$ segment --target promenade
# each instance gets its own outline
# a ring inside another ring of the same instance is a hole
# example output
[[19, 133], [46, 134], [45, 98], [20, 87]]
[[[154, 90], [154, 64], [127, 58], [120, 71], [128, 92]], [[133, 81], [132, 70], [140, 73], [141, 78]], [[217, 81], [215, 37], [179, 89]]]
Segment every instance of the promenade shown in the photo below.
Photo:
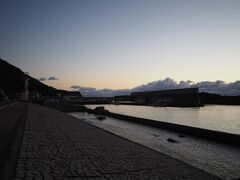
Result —
[[12, 162], [12, 159], [16, 158], [17, 154], [17, 149], [21, 142], [21, 138], [23, 127], [24, 120], [27, 114], [26, 115], [27, 104], [21, 103], [17, 103], [19, 104], [12, 104], [8, 106], [8, 105], [1, 104], [0, 109], [0, 179], [3, 179], [3, 175], [6, 168], [12, 172], [9, 172], [11, 175], [14, 167], [14, 162]]
[[19, 154], [17, 160], [15, 171], [15, 179], [38, 179], [40, 180], [53, 179], [140, 179], [217, 179], [215, 176], [168, 156], [110, 133], [60, 112], [41, 106], [33, 104], [29, 104], [25, 127]]

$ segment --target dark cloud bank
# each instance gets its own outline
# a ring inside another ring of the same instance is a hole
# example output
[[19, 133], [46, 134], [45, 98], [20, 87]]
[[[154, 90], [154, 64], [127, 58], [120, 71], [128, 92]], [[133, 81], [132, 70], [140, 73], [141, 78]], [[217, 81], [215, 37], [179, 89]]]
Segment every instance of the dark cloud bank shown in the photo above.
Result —
[[48, 80], [58, 80], [58, 78], [57, 78], [53, 76], [54, 77], [49, 77]]
[[59, 80], [59, 79], [53, 76], [48, 78], [43, 77], [39, 78], [39, 81], [43, 81], [52, 80]]
[[231, 83], [224, 83], [226, 82], [220, 80], [212, 82], [210, 81], [205, 81], [194, 83], [195, 82], [189, 80], [187, 81], [183, 81], [177, 82], [174, 80], [170, 78], [165, 78], [164, 80], [160, 80], [151, 82], [150, 83], [141, 85], [131, 89], [122, 89], [118, 90], [106, 89], [97, 90], [96, 88], [88, 87], [83, 87], [76, 85], [71, 86], [72, 89], [79, 90], [83, 96], [87, 96], [92, 97], [90, 96], [103, 97], [108, 97], [120, 95], [129, 95], [131, 92], [146, 91], [162, 90], [169, 89], [187, 88], [194, 87], [199, 87], [200, 91], [201, 92], [205, 92], [224, 95], [234, 95], [232, 96], [240, 95], [240, 81], [236, 81]]
[[44, 77], [42, 77], [38, 79], [40, 80], [38, 81], [46, 81], [48, 79]]

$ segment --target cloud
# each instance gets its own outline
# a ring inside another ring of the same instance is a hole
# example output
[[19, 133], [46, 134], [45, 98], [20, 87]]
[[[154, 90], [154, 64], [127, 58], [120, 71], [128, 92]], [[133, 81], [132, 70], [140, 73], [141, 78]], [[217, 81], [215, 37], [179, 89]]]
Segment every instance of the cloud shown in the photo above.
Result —
[[103, 89], [97, 90], [96, 88], [88, 87], [82, 87], [77, 85], [73, 85], [71, 88], [79, 90], [83, 96], [88, 97], [110, 97], [120, 95], [130, 95], [131, 92], [148, 91], [162, 90], [171, 89], [186, 88], [199, 87], [199, 91], [201, 92], [205, 92], [224, 95], [231, 95], [235, 96], [240, 95], [240, 81], [236, 81], [231, 83], [227, 83], [223, 81], [219, 80], [215, 81], [204, 81], [195, 83], [191, 80], [183, 81], [178, 82], [173, 79], [169, 78], [164, 78], [166, 79], [151, 82], [135, 87], [131, 89], [123, 89], [117, 90], [107, 89]]
[[40, 80], [38, 81], [46, 81], [48, 79], [44, 77], [42, 77], [38, 79]]
[[165, 78], [164, 80], [160, 80], [151, 82], [150, 83], [141, 85], [136, 87], [131, 90], [135, 92], [140, 91], [147, 91], [164, 90], [169, 89], [186, 88], [191, 87], [193, 84], [194, 83], [190, 80], [184, 81], [180, 81], [179, 83], [174, 80], [170, 78]]
[[169, 89], [186, 88], [199, 87], [199, 91], [201, 92], [205, 92], [223, 95], [232, 95], [237, 96], [235, 95], [240, 95], [240, 81], [236, 81], [231, 83], [224, 83], [226, 82], [220, 80], [214, 81], [205, 81], [194, 83], [194, 82], [190, 80], [186, 81], [180, 81], [179, 83], [174, 80], [170, 78], [165, 78], [164, 80], [160, 80], [152, 82], [133, 88], [132, 91], [136, 91], [134, 92], [141, 91], [147, 91], [160, 90]]
[[129, 95], [130, 93], [130, 91], [126, 89], [120, 90], [105, 89], [101, 89], [97, 90], [96, 88], [88, 87], [82, 87], [78, 85], [72, 85], [71, 88], [77, 90], [79, 90], [82, 95], [86, 97], [110, 97], [120, 95]]
[[53, 76], [51, 77], [49, 77], [48, 80], [59, 80], [59, 79]]
[[73, 85], [69, 88], [76, 89], [77, 90], [81, 88], [81, 87], [77, 85]]
[[231, 83], [226, 83], [223, 81], [217, 80], [219, 81], [211, 82], [207, 81], [196, 83], [195, 86], [199, 88], [201, 92], [206, 92], [218, 94], [225, 95], [231, 95], [235, 96], [240, 95], [240, 81], [236, 81]]

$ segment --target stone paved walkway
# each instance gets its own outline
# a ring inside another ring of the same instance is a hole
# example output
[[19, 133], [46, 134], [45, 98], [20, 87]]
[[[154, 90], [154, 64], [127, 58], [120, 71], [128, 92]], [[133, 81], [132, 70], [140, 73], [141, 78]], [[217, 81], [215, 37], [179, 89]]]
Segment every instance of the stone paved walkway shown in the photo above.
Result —
[[[13, 104], [5, 106], [0, 106], [0, 179], [5, 179], [6, 175], [5, 171], [12, 175], [12, 172], [8, 172], [14, 170], [14, 162], [12, 162], [12, 159], [16, 160], [15, 159], [17, 155], [17, 148], [20, 143], [21, 138], [20, 137], [22, 133], [24, 122], [25, 117], [26, 113], [26, 109], [27, 105], [23, 103], [19, 103], [17, 104]], [[16, 147], [16, 151], [14, 151], [15, 149], [15, 145]]]
[[214, 176], [168, 156], [122, 138], [62, 113], [45, 107], [32, 104], [29, 104], [29, 111], [20, 152], [16, 168], [15, 179], [35, 179], [39, 180], [54, 179], [118, 179], [178, 179], [217, 179]]

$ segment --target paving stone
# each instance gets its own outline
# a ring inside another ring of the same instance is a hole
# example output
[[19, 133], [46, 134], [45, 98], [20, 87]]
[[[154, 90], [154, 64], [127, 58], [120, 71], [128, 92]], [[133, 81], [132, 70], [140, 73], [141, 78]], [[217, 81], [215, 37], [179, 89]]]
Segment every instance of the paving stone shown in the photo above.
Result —
[[29, 108], [21, 147], [17, 162], [15, 179], [37, 179], [41, 180], [70, 179], [74, 180], [91, 179], [125, 179], [127, 180], [134, 179], [218, 179], [214, 176], [180, 161], [140, 145], [114, 135], [103, 130], [69, 116], [65, 114], [45, 107], [33, 104], [29, 104]]

